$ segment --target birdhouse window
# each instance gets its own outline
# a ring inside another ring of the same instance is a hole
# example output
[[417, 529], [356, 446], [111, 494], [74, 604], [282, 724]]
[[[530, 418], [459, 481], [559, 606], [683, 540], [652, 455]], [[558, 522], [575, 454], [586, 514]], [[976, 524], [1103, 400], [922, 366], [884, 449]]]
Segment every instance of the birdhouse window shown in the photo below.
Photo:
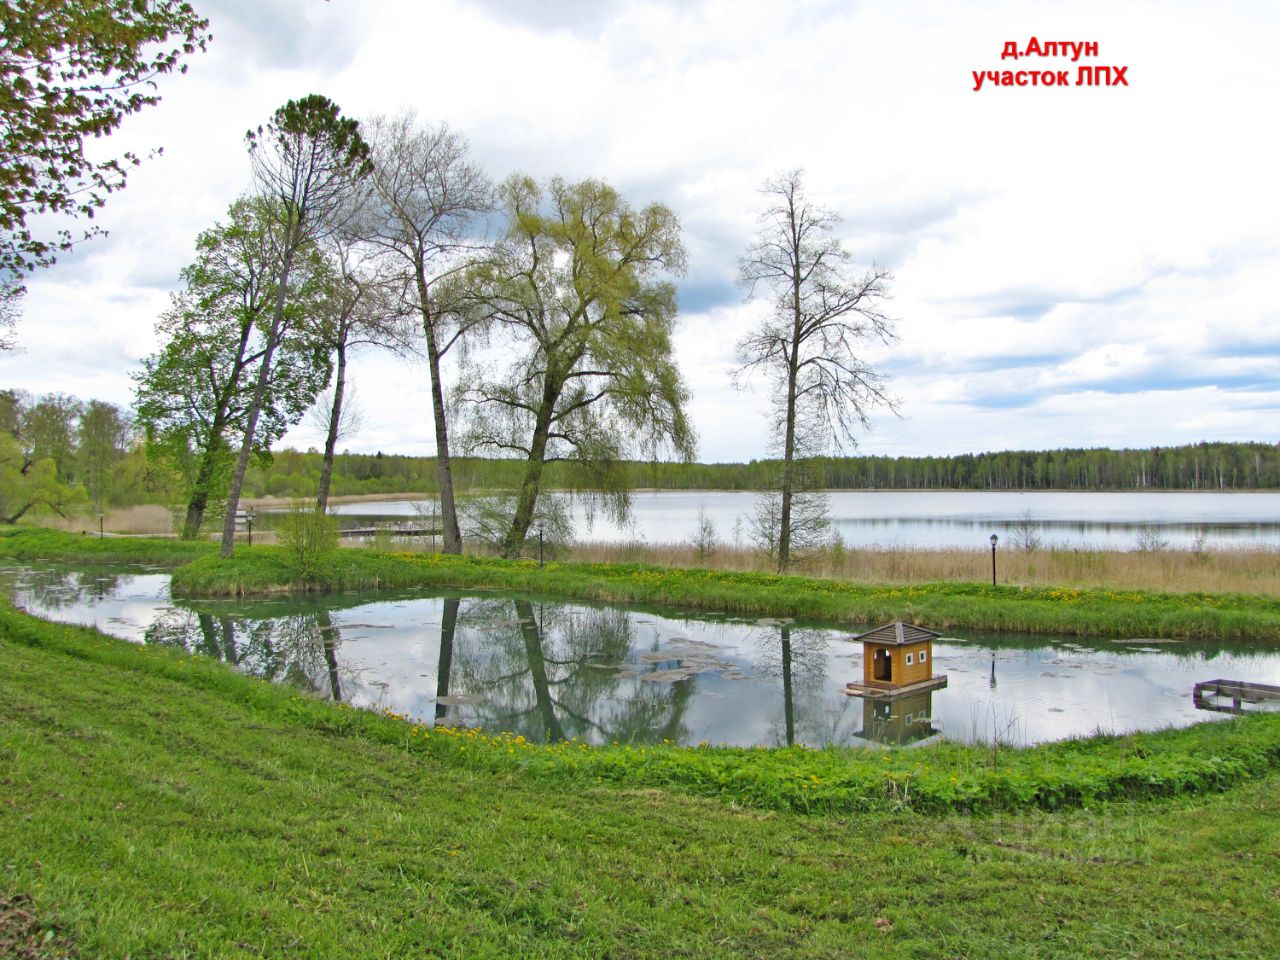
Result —
[[907, 666], [913, 665], [913, 654], [907, 653], [905, 661]]
[[927, 662], [928, 655], [926, 651], [921, 651], [919, 655], [919, 662], [923, 663]]

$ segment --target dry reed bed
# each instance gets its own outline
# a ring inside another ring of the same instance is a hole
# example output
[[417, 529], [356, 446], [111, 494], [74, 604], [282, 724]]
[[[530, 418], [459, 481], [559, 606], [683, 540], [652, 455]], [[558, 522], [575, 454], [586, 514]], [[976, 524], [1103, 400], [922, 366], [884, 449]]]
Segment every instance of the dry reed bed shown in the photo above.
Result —
[[[1000, 584], [1184, 592], [1280, 594], [1280, 551], [1262, 549], [1122, 551], [1046, 549], [1033, 551], [999, 550], [996, 569]], [[869, 583], [989, 582], [991, 558], [990, 550], [940, 549], [882, 546], [865, 549], [852, 548], [818, 554], [795, 566], [792, 571], [803, 575]], [[563, 559], [584, 562], [638, 562], [677, 567], [701, 567], [732, 571], [774, 572], [768, 558], [753, 550], [722, 547], [703, 555], [689, 544], [598, 544], [577, 544], [563, 555]]]

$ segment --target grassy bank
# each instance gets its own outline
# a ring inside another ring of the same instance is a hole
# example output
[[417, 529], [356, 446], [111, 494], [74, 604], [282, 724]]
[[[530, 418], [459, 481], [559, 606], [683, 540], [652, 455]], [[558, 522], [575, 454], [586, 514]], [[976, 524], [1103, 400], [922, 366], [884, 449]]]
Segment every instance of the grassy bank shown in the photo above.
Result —
[[[1280, 914], [1274, 866], [1280, 847], [1276, 717], [1209, 725], [1180, 733], [992, 755], [979, 749], [859, 755], [843, 751], [777, 751], [771, 765], [759, 751], [546, 748], [415, 729], [395, 719], [306, 700], [215, 663], [4, 612], [0, 619], [0, 896], [31, 896], [22, 908], [87, 957], [401, 956], [708, 957], [1184, 957], [1187, 942], [1213, 943], [1215, 957], [1268, 957]], [[929, 775], [968, 786], [1042, 769], [1041, 780], [1100, 782], [1126, 766], [1120, 797], [1173, 793], [1166, 801], [1114, 802], [1098, 809], [962, 815], [949, 803], [927, 818], [915, 810]], [[743, 783], [787, 779], [822, 787], [838, 770], [876, 785], [877, 803], [822, 803], [823, 817], [794, 812], [802, 785], [754, 798]], [[736, 783], [693, 777], [715, 756], [741, 772]], [[1182, 787], [1150, 790], [1156, 778], [1168, 782], [1180, 756]]]
[[140, 563], [162, 565], [176, 565], [217, 553], [217, 544], [210, 541], [185, 541], [159, 538], [100, 536], [93, 534], [79, 534], [38, 527], [17, 527], [0, 530], [0, 556], [24, 560], [55, 560], [71, 562]]
[[[862, 623], [902, 618], [939, 627], [1100, 636], [1236, 639], [1267, 641], [1280, 640], [1280, 600], [1252, 595], [1171, 594], [1131, 591], [1001, 587], [970, 583], [891, 585], [858, 584], [827, 579], [699, 569], [673, 569], [634, 564], [551, 563], [541, 568], [535, 562], [348, 549], [337, 551], [328, 563], [324, 590], [412, 587], [529, 591], [616, 604], [666, 604], [701, 610]], [[173, 593], [187, 597], [259, 594], [289, 590], [292, 579], [283, 550], [258, 546], [227, 560], [208, 554], [174, 572]]]
[[[904, 619], [935, 627], [1101, 637], [1210, 639], [1273, 642], [1280, 638], [1280, 599], [1256, 594], [1169, 593], [1131, 590], [992, 586], [980, 583], [865, 583], [740, 571], [674, 568], [624, 563], [537, 563], [485, 557], [450, 557], [429, 553], [387, 553], [361, 547], [336, 550], [324, 564], [324, 580], [310, 588], [340, 591], [399, 588], [519, 591], [606, 603], [671, 606], [739, 614], [859, 623]], [[129, 562], [178, 565], [171, 582], [175, 596], [218, 597], [280, 593], [298, 590], [284, 550], [271, 546], [239, 547], [233, 559], [220, 558], [214, 543], [136, 538], [94, 538], [36, 528], [0, 533], [0, 555], [20, 559], [57, 559], [75, 562]]]

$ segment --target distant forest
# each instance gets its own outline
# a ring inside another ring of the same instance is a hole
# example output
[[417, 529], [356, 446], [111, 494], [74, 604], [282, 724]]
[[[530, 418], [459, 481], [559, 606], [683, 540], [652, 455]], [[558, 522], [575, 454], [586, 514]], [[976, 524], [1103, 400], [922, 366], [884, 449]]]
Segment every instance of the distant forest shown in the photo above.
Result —
[[[1047, 451], [1011, 451], [931, 457], [862, 456], [818, 458], [810, 461], [815, 481], [830, 489], [1064, 490], [1084, 491], [1235, 490], [1280, 489], [1280, 445], [1257, 443], [1202, 443], [1184, 446], [1143, 449], [1067, 449]], [[753, 460], [747, 463], [685, 464], [662, 462], [632, 462], [627, 465], [633, 486], [672, 490], [761, 490], [773, 485], [781, 464], [770, 460]], [[384, 454], [347, 454], [336, 456], [333, 494], [338, 495], [435, 491], [434, 458]], [[320, 454], [287, 450], [274, 453], [271, 463], [252, 471], [247, 487], [255, 495], [313, 497], [320, 470]], [[457, 457], [454, 462], [455, 481], [462, 490], [509, 490], [520, 482], [522, 461]], [[569, 487], [568, 474], [555, 463], [547, 465], [548, 486]]]

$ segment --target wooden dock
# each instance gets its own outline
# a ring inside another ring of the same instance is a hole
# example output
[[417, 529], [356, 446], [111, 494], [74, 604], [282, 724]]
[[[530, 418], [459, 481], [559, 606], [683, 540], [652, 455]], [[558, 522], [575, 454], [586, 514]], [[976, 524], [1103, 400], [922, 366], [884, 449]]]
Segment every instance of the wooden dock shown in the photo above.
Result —
[[1198, 709], [1239, 714], [1247, 712], [1245, 705], [1272, 702], [1280, 703], [1280, 686], [1245, 681], [1217, 679], [1196, 683], [1193, 688], [1193, 704]]
[[393, 537], [413, 537], [442, 536], [442, 530], [436, 528], [414, 527], [378, 526], [374, 527], [353, 527], [340, 529], [339, 534], [343, 537], [371, 537], [383, 532]]

